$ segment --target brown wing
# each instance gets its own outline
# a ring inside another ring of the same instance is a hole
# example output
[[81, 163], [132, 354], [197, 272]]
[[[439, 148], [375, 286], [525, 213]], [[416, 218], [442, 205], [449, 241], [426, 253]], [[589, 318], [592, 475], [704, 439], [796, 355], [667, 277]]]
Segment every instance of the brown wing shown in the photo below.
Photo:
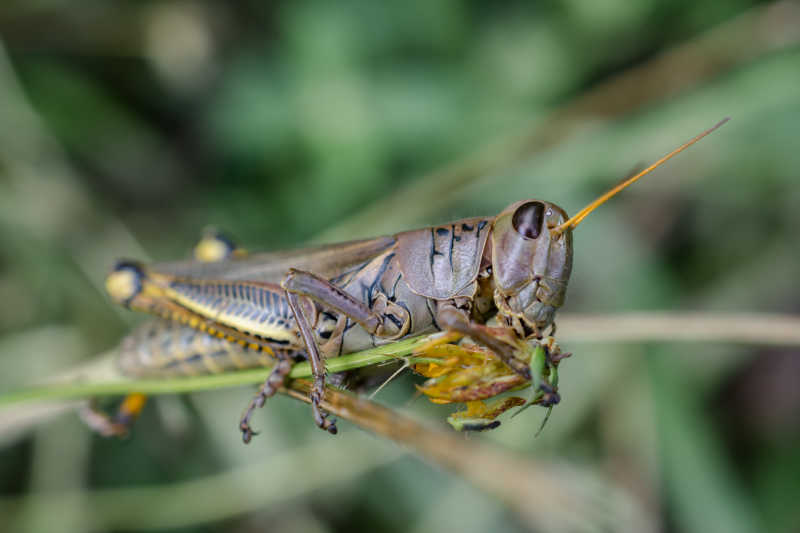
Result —
[[491, 227], [491, 218], [473, 218], [458, 221], [450, 224], [402, 233], [397, 236], [397, 257], [405, 281], [414, 293], [430, 298], [444, 300], [459, 296], [471, 296], [476, 291], [475, 283], [479, 270], [483, 253]]
[[283, 251], [256, 254], [240, 259], [235, 259], [206, 263], [195, 261], [183, 261], [159, 263], [148, 266], [148, 271], [195, 279], [224, 280], [241, 280], [280, 283], [290, 267], [310, 271], [322, 277], [331, 278], [354, 266], [361, 264], [386, 250], [395, 244], [395, 237], [378, 237], [378, 238]]

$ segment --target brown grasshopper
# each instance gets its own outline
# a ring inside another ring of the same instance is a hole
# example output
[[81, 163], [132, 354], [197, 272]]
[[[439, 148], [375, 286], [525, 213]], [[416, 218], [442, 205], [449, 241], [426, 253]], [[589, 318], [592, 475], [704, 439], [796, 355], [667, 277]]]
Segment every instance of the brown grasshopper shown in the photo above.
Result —
[[[572, 232], [593, 209], [723, 124], [727, 118], [625, 180], [571, 217], [555, 203], [532, 199], [515, 202], [496, 216], [471, 218], [385, 237], [298, 250], [245, 256], [232, 248], [209, 256], [229, 256], [219, 261], [187, 261], [146, 265], [122, 260], [107, 278], [106, 286], [113, 300], [127, 307], [157, 315], [184, 326], [147, 326], [123, 344], [121, 365], [127, 373], [141, 375], [220, 372], [231, 369], [261, 366], [276, 358], [273, 369], [239, 423], [245, 443], [255, 434], [250, 425], [251, 414], [281, 387], [295, 360], [307, 358], [315, 377], [310, 399], [315, 424], [335, 435], [337, 427], [320, 406], [325, 388], [325, 359], [411, 336], [444, 329], [466, 335], [490, 349], [514, 372], [529, 383], [532, 377], [528, 361], [518, 353], [518, 342], [508, 342], [509, 335], [518, 341], [541, 339], [548, 328], [553, 328], [556, 311], [563, 304], [572, 266], [573, 251]], [[494, 316], [506, 332], [500, 337], [483, 324]], [[168, 329], [167, 342], [146, 327]], [[159, 338], [160, 349], [147, 340]]]

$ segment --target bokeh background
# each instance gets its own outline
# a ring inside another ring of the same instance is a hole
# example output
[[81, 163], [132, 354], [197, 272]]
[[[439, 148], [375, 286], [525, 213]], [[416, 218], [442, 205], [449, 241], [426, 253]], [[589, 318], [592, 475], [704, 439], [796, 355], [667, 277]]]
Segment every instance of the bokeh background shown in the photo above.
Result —
[[[375, 235], [468, 216], [493, 214], [520, 198], [547, 198], [573, 213], [633, 169], [656, 158], [727, 115], [732, 122], [594, 214], [575, 232], [575, 268], [564, 313], [591, 313], [599, 317], [633, 311], [799, 313], [800, 5], [796, 2], [634, 0], [541, 2], [192, 2], [4, 1], [0, 10], [0, 392], [65, 370], [113, 347], [140, 318], [112, 306], [101, 290], [103, 277], [117, 256], [162, 260], [184, 257], [209, 223], [223, 228], [249, 249], [268, 249]], [[248, 447], [241, 445], [235, 423], [252, 390], [243, 388], [162, 398], [149, 404], [132, 437], [122, 442], [92, 436], [71, 411], [30, 427], [0, 426], [0, 530], [5, 531], [476, 531], [526, 531], [531, 525], [484, 491], [344, 422], [335, 439], [315, 429], [305, 407], [287, 398], [273, 399], [255, 420], [264, 433]], [[543, 415], [533, 408], [489, 434], [470, 437], [534, 460], [563, 462], [600, 473], [631, 494], [657, 531], [800, 531], [800, 352], [794, 347], [689, 342], [661, 343], [569, 342], [561, 343], [576, 354], [562, 365], [562, 400], [541, 437], [532, 437]], [[404, 375], [376, 398], [440, 424], [449, 410], [412, 400], [414, 378]]]

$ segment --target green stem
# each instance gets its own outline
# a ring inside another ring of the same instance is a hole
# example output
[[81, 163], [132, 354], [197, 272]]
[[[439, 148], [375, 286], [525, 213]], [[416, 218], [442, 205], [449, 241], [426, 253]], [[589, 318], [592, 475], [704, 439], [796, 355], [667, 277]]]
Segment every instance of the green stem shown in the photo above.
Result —
[[[150, 395], [179, 393], [261, 383], [271, 371], [269, 367], [260, 368], [212, 375], [166, 378], [132, 378], [117, 376], [101, 381], [89, 381], [79, 378], [64, 382], [57, 382], [29, 387], [0, 395], [0, 407], [31, 401], [86, 398], [95, 396], [122, 395], [133, 392], [137, 392]], [[428, 335], [409, 339], [328, 360], [325, 365], [330, 374], [388, 362], [411, 356], [416, 349], [430, 340], [433, 335]], [[294, 365], [289, 375], [293, 379], [308, 377], [312, 375], [310, 364], [306, 361]]]
[[[682, 312], [678, 313], [639, 313], [608, 315], [565, 315], [559, 319], [559, 330], [561, 338], [574, 342], [622, 342], [667, 341], [745, 343], [750, 344], [796, 346], [800, 345], [800, 317], [792, 315], [766, 314], [719, 314]], [[0, 407], [34, 400], [72, 399], [108, 395], [121, 395], [131, 392], [150, 394], [169, 394], [261, 383], [269, 373], [269, 367], [206, 376], [148, 379], [136, 379], [114, 376], [109, 379], [80, 377], [67, 381], [63, 380], [45, 385], [34, 386], [0, 395]], [[394, 359], [408, 357], [419, 347], [433, 338], [434, 334], [399, 341], [383, 346], [332, 359], [326, 362], [327, 371], [334, 373], [388, 362]], [[310, 365], [305, 362], [294, 365], [290, 378], [311, 377]], [[423, 357], [415, 358], [410, 363], [436, 362]]]

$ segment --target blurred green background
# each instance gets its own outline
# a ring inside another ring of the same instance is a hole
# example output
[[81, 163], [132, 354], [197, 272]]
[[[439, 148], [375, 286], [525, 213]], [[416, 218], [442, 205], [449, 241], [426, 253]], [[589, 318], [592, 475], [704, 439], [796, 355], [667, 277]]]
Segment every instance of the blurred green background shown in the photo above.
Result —
[[[123, 2], [3, 1], [0, 19], [0, 392], [60, 372], [113, 347], [140, 317], [113, 307], [102, 292], [102, 278], [118, 256], [162, 260], [184, 257], [209, 223], [223, 228], [249, 249], [268, 249], [375, 235], [468, 216], [493, 214], [519, 198], [546, 198], [573, 213], [640, 164], [650, 162], [727, 115], [732, 122], [588, 218], [575, 234], [575, 267], [564, 313], [645, 311], [800, 312], [798, 229], [800, 218], [800, 4], [793, 2], [633, 0], [493, 3], [487, 2]], [[526, 531], [531, 525], [482, 491], [344, 422], [335, 439], [314, 428], [305, 406], [285, 398], [272, 399], [254, 422], [264, 433], [249, 446], [242, 446], [235, 424], [252, 390], [235, 389], [162, 398], [149, 404], [132, 437], [121, 442], [92, 436], [70, 412], [24, 431], [0, 425], [0, 531], [443, 531]], [[490, 434], [471, 437], [538, 459], [567, 461], [599, 472], [634, 495], [658, 531], [800, 531], [800, 352], [795, 348], [693, 343], [645, 344], [561, 343], [576, 354], [561, 366], [563, 400], [540, 438], [532, 438], [543, 414], [529, 410]], [[406, 406], [414, 391], [408, 375], [377, 396], [389, 405]], [[410, 411], [441, 423], [449, 409], [415, 401]], [[226, 476], [234, 476], [239, 492], [214, 490], [221, 485]]]

